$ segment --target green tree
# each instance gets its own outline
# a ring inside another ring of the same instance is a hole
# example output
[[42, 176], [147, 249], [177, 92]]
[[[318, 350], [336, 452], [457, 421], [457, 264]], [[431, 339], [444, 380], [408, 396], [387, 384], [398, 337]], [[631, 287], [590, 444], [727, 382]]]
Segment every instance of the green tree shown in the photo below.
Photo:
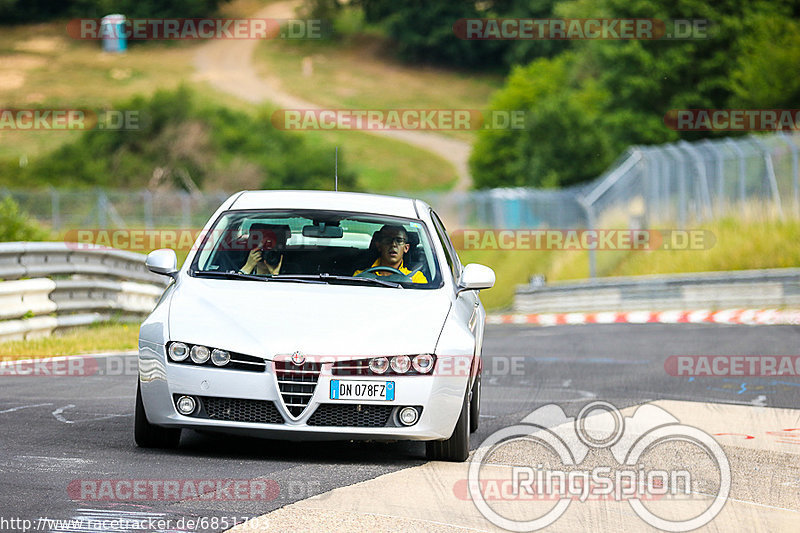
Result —
[[192, 18], [208, 16], [216, 13], [220, 5], [230, 0], [57, 0], [0, 0], [0, 24], [12, 24], [45, 20], [69, 16], [98, 18], [113, 13], [121, 13], [130, 18], [154, 18], [169, 17]]
[[800, 102], [800, 77], [797, 70], [800, 65], [800, 20], [795, 18], [760, 15], [753, 18], [752, 31], [742, 36], [732, 74], [732, 86], [731, 107], [756, 108], [796, 108]]
[[800, 82], [795, 74], [800, 60], [800, 4], [795, 0], [720, 0], [712, 3], [702, 0], [575, 0], [555, 5], [557, 16], [568, 18], [603, 17], [673, 19], [706, 19], [712, 22], [707, 38], [684, 40], [596, 40], [576, 42], [551, 61], [541, 60], [514, 71], [491, 105], [493, 109], [523, 109], [529, 113], [528, 130], [515, 137], [512, 132], [481, 131], [471, 162], [476, 183], [480, 186], [519, 185], [563, 185], [593, 178], [627, 147], [731, 133], [676, 132], [666, 127], [662, 118], [670, 109], [744, 107], [797, 107], [800, 102]]
[[518, 67], [513, 70], [505, 87], [496, 93], [491, 104], [491, 110], [504, 111], [521, 110], [526, 113], [525, 129], [482, 130], [472, 154], [470, 163], [477, 187], [523, 186], [552, 187], [573, 184], [601, 172], [614, 156], [614, 151], [606, 136], [587, 133], [596, 131], [601, 121], [600, 110], [608, 95], [591, 79], [580, 80], [575, 55], [563, 54], [552, 60], [539, 59], [524, 67]]
[[[555, 6], [564, 0], [491, 0], [485, 1], [441, 0], [430, 2], [422, 0], [410, 0], [399, 2], [392, 0], [359, 0], [352, 3], [362, 6], [367, 21], [381, 24], [395, 44], [395, 51], [400, 58], [412, 62], [437, 63], [453, 67], [463, 67], [506, 70], [512, 65], [527, 62], [538, 57], [550, 57], [568, 48], [569, 43], [562, 41], [532, 40], [465, 40], [458, 37], [453, 30], [453, 24], [461, 18], [547, 18], [553, 16]], [[327, 5], [332, 0], [310, 0]]]

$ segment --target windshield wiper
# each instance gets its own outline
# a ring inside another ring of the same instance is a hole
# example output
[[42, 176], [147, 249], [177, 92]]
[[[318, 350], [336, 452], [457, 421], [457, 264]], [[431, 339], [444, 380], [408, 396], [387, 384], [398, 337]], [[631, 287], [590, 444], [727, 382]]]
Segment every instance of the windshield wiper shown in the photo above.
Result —
[[299, 279], [294, 277], [276, 276], [264, 276], [223, 271], [193, 271], [192, 274], [198, 277], [204, 277], [220, 279], [234, 279], [241, 280], [264, 281], [293, 281], [303, 283], [308, 283], [323, 284], [326, 282], [312, 279]]
[[330, 283], [353, 284], [367, 284], [383, 286], [393, 288], [404, 288], [401, 284], [397, 282], [390, 281], [373, 278], [346, 276], [333, 275], [322, 273], [324, 274], [304, 275], [278, 275], [279, 278], [287, 279], [308, 280], [314, 282]]

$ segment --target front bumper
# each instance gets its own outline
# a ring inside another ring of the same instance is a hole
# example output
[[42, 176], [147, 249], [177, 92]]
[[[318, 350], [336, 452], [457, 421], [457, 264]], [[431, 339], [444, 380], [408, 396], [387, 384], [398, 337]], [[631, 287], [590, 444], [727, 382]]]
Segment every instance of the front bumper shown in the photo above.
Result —
[[[441, 440], [451, 436], [459, 415], [469, 379], [468, 372], [425, 375], [380, 377], [358, 376], [358, 381], [395, 381], [395, 397], [393, 401], [330, 400], [330, 383], [332, 379], [348, 379], [344, 376], [332, 376], [331, 363], [324, 364], [307, 406], [297, 417], [292, 416], [283, 401], [272, 362], [268, 360], [265, 372], [250, 372], [168, 362], [164, 345], [141, 341], [139, 352], [139, 375], [142, 398], [149, 423], [161, 426], [225, 432], [261, 437], [294, 440]], [[257, 422], [208, 418], [206, 408], [188, 417], [177, 412], [174, 401], [178, 395], [188, 395], [199, 399], [200, 404], [218, 412], [220, 404], [249, 412], [258, 411]], [[397, 420], [397, 410], [404, 406], [421, 407], [421, 416], [413, 426], [401, 426]], [[362, 425], [349, 425], [368, 418], [374, 423], [378, 411], [386, 415], [386, 424], [379, 427], [366, 427]], [[440, 357], [437, 366], [448, 367], [446, 357]], [[364, 413], [370, 413], [371, 419], [360, 415]]]

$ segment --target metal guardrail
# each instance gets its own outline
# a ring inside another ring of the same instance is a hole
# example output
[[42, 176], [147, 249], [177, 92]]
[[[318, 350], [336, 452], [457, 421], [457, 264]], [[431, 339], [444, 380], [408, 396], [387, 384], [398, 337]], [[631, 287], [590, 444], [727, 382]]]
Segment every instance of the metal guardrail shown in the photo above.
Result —
[[647, 311], [779, 307], [800, 307], [800, 268], [780, 269], [752, 270], [674, 275], [656, 275], [607, 278], [569, 283], [559, 283], [535, 287], [519, 286], [515, 294], [514, 313], [555, 313], [585, 311]]
[[144, 255], [131, 252], [73, 243], [53, 242], [14, 242], [0, 244], [0, 279], [14, 281], [0, 281], [0, 341], [48, 335], [56, 329], [90, 324], [118, 317], [124, 320], [140, 319], [151, 311], [168, 280], [146, 270]]

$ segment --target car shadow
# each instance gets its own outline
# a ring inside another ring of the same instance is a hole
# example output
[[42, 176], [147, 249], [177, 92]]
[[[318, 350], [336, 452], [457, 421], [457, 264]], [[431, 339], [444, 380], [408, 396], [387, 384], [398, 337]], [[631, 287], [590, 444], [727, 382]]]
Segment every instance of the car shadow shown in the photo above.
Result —
[[296, 441], [268, 439], [203, 431], [184, 430], [179, 448], [172, 450], [157, 450], [158, 453], [200, 458], [247, 460], [261, 459], [277, 461], [329, 464], [354, 463], [410, 466], [425, 463], [425, 446], [423, 442], [405, 441], [388, 442], [339, 440], [335, 441]]

